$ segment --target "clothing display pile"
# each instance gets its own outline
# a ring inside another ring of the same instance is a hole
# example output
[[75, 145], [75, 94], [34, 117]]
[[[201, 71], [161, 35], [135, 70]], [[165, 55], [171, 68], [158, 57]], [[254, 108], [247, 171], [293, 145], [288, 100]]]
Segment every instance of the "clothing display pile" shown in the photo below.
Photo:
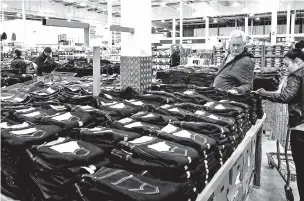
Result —
[[14, 89], [2, 89], [1, 98], [2, 166], [1, 170], [2, 178], [1, 192], [10, 197], [21, 200], [57, 201], [91, 201], [108, 200], [115, 201], [126, 200], [131, 201], [180, 200], [194, 200], [235, 150], [253, 124], [263, 116], [261, 100], [257, 94], [232, 95], [212, 87], [201, 87], [210, 77], [189, 75], [189, 71], [182, 76], [188, 75], [193, 85], [177, 84], [167, 84], [153, 85], [152, 90], [141, 94], [130, 88], [120, 91], [116, 84], [110, 80], [117, 79], [118, 75], [104, 76], [99, 97], [92, 97], [92, 79], [79, 79], [78, 81], [46, 84], [39, 82], [28, 85], [16, 84]]
[[[81, 58], [77, 59], [74, 59], [70, 60], [66, 63], [61, 65], [61, 66], [56, 69], [57, 72], [71, 72], [76, 73], [75, 75], [76, 77], [91, 76], [93, 75], [93, 61], [90, 61], [90, 63], [87, 63], [87, 59], [85, 58]], [[106, 60], [100, 60], [101, 68], [101, 74], [106, 74], [110, 75], [115, 74], [120, 74], [120, 64], [113, 64]]]
[[1, 69], [1, 87], [14, 85], [14, 84], [27, 82], [28, 81], [33, 80], [33, 77], [35, 77], [31, 74], [20, 74], [20, 73], [19, 69]]
[[186, 84], [202, 86], [210, 86], [216, 75], [217, 69], [218, 68], [214, 68], [208, 67], [209, 68], [197, 67], [193, 67], [180, 66], [176, 67], [173, 67], [167, 70], [157, 72], [157, 74], [156, 79], [157, 79], [161, 80], [163, 84]]

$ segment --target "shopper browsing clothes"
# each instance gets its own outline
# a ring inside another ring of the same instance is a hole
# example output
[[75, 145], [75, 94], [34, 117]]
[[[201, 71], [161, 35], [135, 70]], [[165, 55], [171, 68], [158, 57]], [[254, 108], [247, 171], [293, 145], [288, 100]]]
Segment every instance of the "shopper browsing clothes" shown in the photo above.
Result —
[[21, 74], [25, 74], [26, 72], [26, 68], [27, 64], [23, 58], [21, 57], [22, 53], [21, 51], [17, 49], [14, 53], [14, 57], [12, 61], [11, 62], [11, 69], [15, 70], [19, 73]]
[[53, 71], [57, 66], [57, 62], [56, 64], [51, 57], [51, 55], [52, 51], [50, 47], [46, 47], [44, 50], [44, 52], [40, 55], [39, 56], [36, 61], [37, 67], [37, 75], [40, 76], [41, 76], [43, 72], [45, 73], [49, 73]]
[[294, 49], [290, 50], [284, 57], [284, 62], [288, 68], [290, 75], [288, 76], [287, 83], [280, 93], [272, 93], [268, 92], [263, 89], [257, 90], [257, 93], [273, 102], [284, 103], [288, 103], [289, 119], [289, 127], [291, 131], [291, 136], [290, 141], [292, 154], [296, 167], [297, 181], [300, 198], [304, 199], [304, 165], [303, 161], [304, 147], [304, 51], [304, 41], [300, 41], [302, 42], [296, 44]]
[[179, 47], [177, 46], [173, 46], [171, 57], [170, 62], [170, 67], [172, 67], [179, 66], [180, 64], [180, 54]]
[[223, 62], [219, 69], [219, 71], [213, 83], [213, 87], [219, 88], [225, 90], [233, 94], [244, 94], [251, 91], [253, 83], [254, 71], [254, 65], [251, 59], [253, 55], [247, 51], [246, 44], [246, 39], [247, 39], [246, 35], [243, 31], [239, 30], [234, 30], [236, 31], [231, 32], [230, 37], [229, 46], [229, 53]]

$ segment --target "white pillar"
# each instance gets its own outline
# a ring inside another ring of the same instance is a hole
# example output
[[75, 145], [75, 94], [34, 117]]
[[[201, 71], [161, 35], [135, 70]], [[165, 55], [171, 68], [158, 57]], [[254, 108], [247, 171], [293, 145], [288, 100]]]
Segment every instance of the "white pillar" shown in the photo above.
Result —
[[245, 17], [245, 34], [248, 35], [249, 34], [248, 29], [248, 17]]
[[172, 44], [175, 44], [176, 42], [176, 19], [173, 19], [172, 24]]
[[112, 31], [110, 31], [110, 27], [112, 24], [112, 0], [107, 0], [108, 16], [108, 27], [109, 33], [108, 44], [111, 48], [112, 46]]
[[27, 44], [26, 43], [26, 20], [25, 5], [25, 0], [22, 0], [22, 14], [23, 28], [23, 45]]
[[205, 44], [208, 45], [209, 43], [209, 17], [206, 17], [205, 20]]
[[295, 15], [296, 11], [294, 11], [294, 12], [291, 16], [291, 32], [290, 36], [293, 40], [294, 38], [295, 29], [295, 25], [296, 13]]
[[290, 19], [291, 15], [290, 17], [291, 12], [290, 14], [291, 8], [291, 6], [289, 2], [287, 5], [287, 17], [286, 32], [286, 39], [289, 39], [290, 31]]
[[183, 37], [183, 4], [182, 0], [180, 0], [180, 45], [182, 45]]
[[93, 96], [98, 96], [100, 92], [100, 47], [95, 47], [97, 46], [93, 47]]
[[271, 20], [271, 44], [276, 44], [277, 30], [277, 11], [276, 9], [272, 11]]

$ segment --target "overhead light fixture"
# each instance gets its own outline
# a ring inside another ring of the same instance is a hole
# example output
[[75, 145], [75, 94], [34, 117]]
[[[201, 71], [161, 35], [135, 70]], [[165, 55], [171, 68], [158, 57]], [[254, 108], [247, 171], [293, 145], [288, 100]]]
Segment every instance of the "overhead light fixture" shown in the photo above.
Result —
[[5, 3], [3, 3], [2, 6], [3, 9], [7, 9], [8, 7], [9, 6]]
[[218, 23], [217, 19], [214, 19], [213, 21], [214, 23]]
[[258, 17], [257, 16], [256, 21], [259, 21], [260, 19], [260, 17]]
[[234, 7], [238, 7], [239, 5], [239, 3], [235, 2], [231, 5]]
[[21, 13], [17, 13], [16, 15], [17, 17], [21, 17]]
[[252, 17], [254, 16], [254, 13], [250, 13], [249, 16]]
[[164, 2], [160, 4], [162, 6], [160, 7], [165, 7], [166, 5], [166, 3]]
[[88, 5], [84, 2], [80, 3], [79, 5], [83, 7], [87, 6]]

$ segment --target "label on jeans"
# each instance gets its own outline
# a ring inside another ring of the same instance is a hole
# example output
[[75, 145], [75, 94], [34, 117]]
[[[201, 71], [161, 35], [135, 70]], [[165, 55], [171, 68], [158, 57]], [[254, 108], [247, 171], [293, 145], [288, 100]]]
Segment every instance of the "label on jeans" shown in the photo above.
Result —
[[44, 96], [49, 95], [47, 93], [43, 92], [39, 93], [35, 93], [40, 96]]
[[14, 95], [10, 95], [12, 96], [2, 96], [1, 95], [0, 100], [4, 100], [12, 98]]
[[124, 108], [127, 106], [123, 103], [121, 103], [114, 105], [110, 106], [111, 108], [120, 109]]
[[235, 184], [236, 186], [241, 183], [240, 178], [240, 172], [239, 172], [236, 178]]
[[151, 113], [149, 114], [142, 117], [143, 118], [147, 118], [152, 117], [156, 116], [155, 115]]
[[209, 107], [213, 105], [215, 103], [213, 102], [206, 102], [208, 103], [204, 104], [204, 106]]
[[193, 91], [188, 91], [190, 90], [186, 91], [185, 90], [184, 94], [189, 95], [193, 94], [195, 92]]
[[7, 123], [8, 122], [1, 122], [0, 124], [0, 128], [6, 129], [10, 128], [13, 129], [20, 128], [24, 128], [29, 126], [29, 124], [25, 122], [21, 124], [9, 126]]
[[10, 133], [17, 135], [24, 135], [31, 134], [37, 131], [37, 129], [35, 128], [30, 128], [28, 129], [21, 130], [15, 131], [11, 131]]
[[52, 141], [45, 144], [43, 145], [46, 146], [51, 146], [62, 142], [66, 140], [66, 138], [62, 137], [60, 137], [56, 140]]
[[54, 93], [56, 91], [50, 88], [49, 88], [45, 90], [50, 94]]
[[77, 142], [77, 141], [70, 141], [72, 142], [62, 143], [64, 144], [55, 145], [49, 148], [52, 149], [60, 153], [74, 153], [77, 149], [81, 149], [80, 148]]
[[73, 117], [73, 115], [69, 112], [55, 117], [52, 117], [53, 120], [60, 121], [66, 121]]
[[105, 98], [112, 99], [113, 99], [113, 97], [107, 94], [103, 94], [107, 97]]
[[92, 111], [96, 108], [94, 108], [88, 105], [84, 106], [80, 106], [80, 108], [86, 111]]
[[249, 159], [251, 159], [249, 155], [248, 160], [248, 166], [249, 168], [251, 164], [251, 160]]
[[220, 104], [216, 106], [215, 109], [225, 109], [227, 108]]
[[169, 111], [175, 112], [179, 112], [181, 111], [177, 108], [171, 108], [173, 109], [169, 109]]
[[171, 107], [171, 105], [166, 104], [162, 106], [160, 106], [160, 107], [165, 109]]
[[33, 117], [41, 115], [42, 114], [38, 111], [30, 113], [27, 114], [24, 114], [24, 116], [29, 117]]
[[141, 137], [136, 139], [132, 141], [130, 141], [130, 143], [137, 144], [148, 142], [154, 139], [153, 137], [149, 136], [143, 136]]
[[140, 122], [136, 122], [126, 125], [124, 126], [128, 128], [140, 127], [144, 125]]
[[50, 105], [51, 108], [58, 111], [61, 111], [66, 109], [66, 107], [61, 105], [57, 106], [53, 105]]
[[167, 126], [161, 129], [161, 131], [168, 133], [171, 133], [177, 130], [179, 128], [177, 127], [176, 127], [170, 124], [167, 125]]
[[18, 102], [22, 102], [24, 99], [17, 97], [18, 98], [14, 98], [14, 101]]
[[163, 141], [164, 142], [159, 142], [155, 144], [149, 145], [148, 144], [148, 148], [152, 149], [159, 152], [167, 152], [171, 150], [169, 149], [173, 148], [167, 144]]
[[16, 112], [24, 113], [29, 112], [35, 110], [35, 108], [34, 107], [30, 107], [32, 108], [24, 109], [16, 110]]
[[132, 102], [130, 103], [137, 106], [141, 106], [145, 104], [141, 101], [134, 101], [136, 102]]
[[207, 113], [204, 111], [198, 110], [194, 113], [200, 115], [205, 115]]
[[175, 133], [172, 135], [184, 138], [189, 138], [190, 140], [192, 135], [189, 131], [185, 130], [181, 130], [181, 131]]
[[128, 123], [134, 120], [130, 118], [125, 118], [118, 121], [118, 122], [123, 124]]
[[207, 117], [214, 119], [215, 120], [220, 120], [219, 117], [216, 116], [212, 114]]

